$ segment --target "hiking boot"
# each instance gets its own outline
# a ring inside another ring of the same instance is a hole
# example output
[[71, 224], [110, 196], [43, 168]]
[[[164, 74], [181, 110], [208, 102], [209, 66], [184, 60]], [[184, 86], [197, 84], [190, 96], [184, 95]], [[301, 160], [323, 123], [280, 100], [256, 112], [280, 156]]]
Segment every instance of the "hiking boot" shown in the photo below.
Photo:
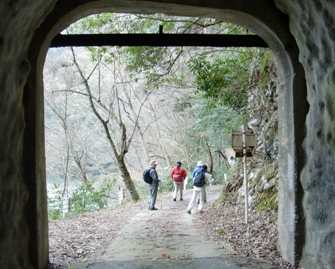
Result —
[[173, 201], [176, 201], [176, 198], [174, 198]]
[[151, 208], [153, 209], [148, 209], [151, 210], [159, 210], [156, 208]]
[[180, 201], [183, 201], [183, 198], [180, 198]]
[[191, 214], [191, 210], [188, 210], [187, 213], [190, 214]]

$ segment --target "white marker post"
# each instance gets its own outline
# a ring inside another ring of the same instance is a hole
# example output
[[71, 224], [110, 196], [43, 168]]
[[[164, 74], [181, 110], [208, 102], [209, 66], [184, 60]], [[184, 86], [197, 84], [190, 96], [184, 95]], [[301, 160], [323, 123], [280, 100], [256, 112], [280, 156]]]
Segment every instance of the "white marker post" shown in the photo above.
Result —
[[244, 124], [242, 127], [242, 138], [243, 154], [244, 172], [244, 176], [245, 194], [245, 223], [248, 224], [248, 188], [247, 169], [247, 160], [246, 141], [246, 130]]
[[63, 218], [64, 218], [69, 214], [70, 210], [70, 198], [66, 196], [66, 197], [63, 198]]

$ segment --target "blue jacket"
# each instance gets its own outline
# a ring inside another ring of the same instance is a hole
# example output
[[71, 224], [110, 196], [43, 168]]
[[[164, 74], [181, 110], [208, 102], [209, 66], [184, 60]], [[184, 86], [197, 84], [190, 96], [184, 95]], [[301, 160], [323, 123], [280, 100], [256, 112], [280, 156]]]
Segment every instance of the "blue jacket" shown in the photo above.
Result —
[[197, 166], [192, 173], [192, 178], [194, 178], [196, 173], [200, 172], [202, 168], [202, 166]]

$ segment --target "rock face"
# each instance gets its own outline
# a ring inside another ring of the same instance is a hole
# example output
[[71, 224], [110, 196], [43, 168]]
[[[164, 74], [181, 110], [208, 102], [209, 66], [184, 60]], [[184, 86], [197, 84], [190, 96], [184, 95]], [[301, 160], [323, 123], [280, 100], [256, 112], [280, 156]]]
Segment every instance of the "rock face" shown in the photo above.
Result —
[[[253, 208], [261, 211], [269, 207], [274, 210], [278, 210], [278, 145], [278, 125], [277, 80], [273, 66], [269, 75], [272, 81], [263, 88], [257, 87], [249, 91], [248, 106], [247, 112], [249, 120], [248, 127], [253, 130], [257, 139], [257, 142], [253, 157], [247, 159], [248, 183], [248, 197], [249, 205]], [[244, 183], [238, 191], [238, 203], [244, 207], [245, 203], [244, 187]], [[240, 182], [244, 181], [241, 177]]]
[[174, 15], [214, 17], [225, 21], [242, 25], [261, 36], [269, 45], [275, 56], [279, 68], [278, 115], [279, 197], [279, 212], [278, 216], [279, 244], [283, 257], [292, 263], [300, 263], [307, 268], [334, 268], [335, 230], [334, 218], [335, 194], [334, 165], [335, 142], [334, 95], [335, 78], [334, 65], [335, 13], [332, 0], [275, 0], [277, 7], [271, 0], [237, 0], [233, 1], [201, 0], [131, 0], [36, 0], [24, 1], [2, 0], [0, 6], [0, 125], [0, 156], [0, 268], [6, 269], [19, 268], [44, 268], [48, 260], [48, 238], [46, 202], [43, 117], [43, 83], [42, 77], [43, 65], [48, 45], [53, 37], [75, 20], [92, 13], [103, 12], [122, 12], [145, 13], [159, 12]]

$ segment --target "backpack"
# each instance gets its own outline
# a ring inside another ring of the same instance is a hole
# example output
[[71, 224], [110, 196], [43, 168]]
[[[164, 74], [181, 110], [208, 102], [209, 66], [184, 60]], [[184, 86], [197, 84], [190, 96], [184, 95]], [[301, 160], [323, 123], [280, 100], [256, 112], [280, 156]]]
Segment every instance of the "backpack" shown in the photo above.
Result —
[[151, 168], [147, 168], [149, 169], [145, 169], [143, 173], [143, 178], [144, 182], [149, 183], [147, 184], [152, 184], [153, 181], [150, 175], [150, 172]]
[[205, 184], [205, 173], [201, 171], [197, 173], [196, 174], [193, 181], [193, 185], [197, 187], [203, 187]]

